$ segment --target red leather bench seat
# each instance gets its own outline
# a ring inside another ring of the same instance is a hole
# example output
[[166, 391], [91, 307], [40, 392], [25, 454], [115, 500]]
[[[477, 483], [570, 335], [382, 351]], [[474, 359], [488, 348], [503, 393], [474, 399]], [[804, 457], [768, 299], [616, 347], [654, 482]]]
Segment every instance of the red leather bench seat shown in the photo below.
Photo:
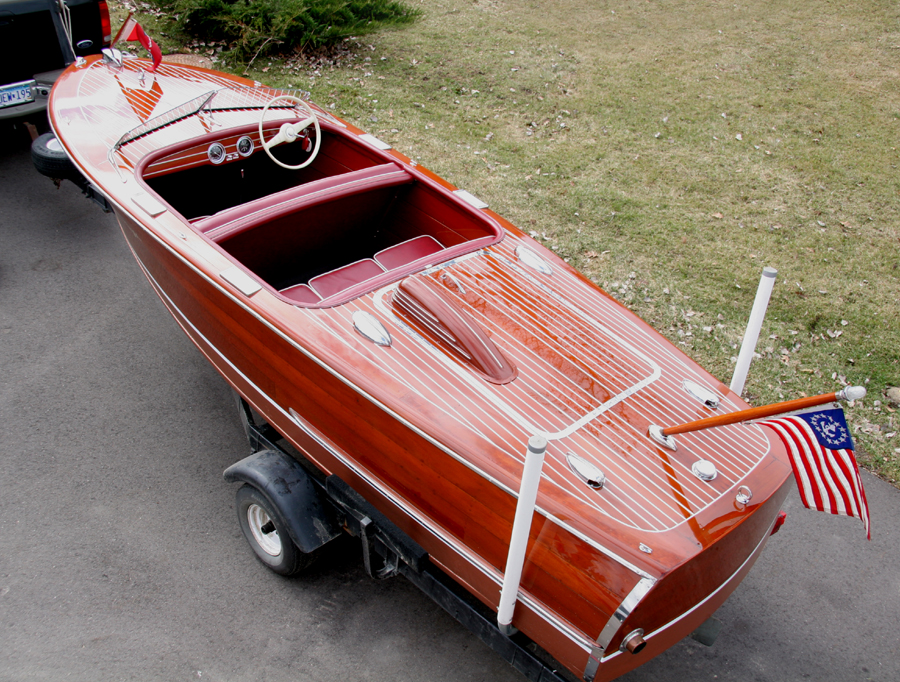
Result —
[[310, 287], [324, 299], [326, 299], [355, 285], [383, 274], [386, 270], [373, 259], [363, 259], [312, 278], [309, 283]]
[[387, 270], [391, 270], [402, 267], [420, 259], [439, 252], [443, 250], [443, 246], [434, 238], [428, 235], [423, 235], [405, 241], [385, 249], [375, 254], [375, 260]]
[[315, 304], [321, 302], [321, 298], [308, 284], [299, 284], [280, 291], [282, 295], [294, 301], [304, 304]]

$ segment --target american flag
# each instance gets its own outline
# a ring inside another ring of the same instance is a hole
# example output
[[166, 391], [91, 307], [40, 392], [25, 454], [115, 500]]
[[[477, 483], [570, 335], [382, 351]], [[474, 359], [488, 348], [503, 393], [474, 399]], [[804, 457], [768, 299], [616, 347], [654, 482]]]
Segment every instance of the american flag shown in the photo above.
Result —
[[803, 504], [808, 508], [839, 515], [853, 516], [863, 520], [868, 539], [871, 539], [869, 512], [864, 490], [853, 451], [854, 446], [843, 410], [839, 407], [820, 409], [756, 422], [773, 428], [780, 437], [788, 451]]

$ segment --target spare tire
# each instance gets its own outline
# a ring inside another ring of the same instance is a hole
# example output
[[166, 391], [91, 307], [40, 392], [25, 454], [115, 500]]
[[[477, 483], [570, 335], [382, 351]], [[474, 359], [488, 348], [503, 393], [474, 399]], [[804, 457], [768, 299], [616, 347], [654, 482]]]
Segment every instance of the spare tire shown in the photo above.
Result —
[[80, 179], [80, 174], [69, 158], [61, 145], [52, 132], [40, 135], [32, 144], [31, 151], [33, 163], [38, 172], [48, 177], [62, 179]]

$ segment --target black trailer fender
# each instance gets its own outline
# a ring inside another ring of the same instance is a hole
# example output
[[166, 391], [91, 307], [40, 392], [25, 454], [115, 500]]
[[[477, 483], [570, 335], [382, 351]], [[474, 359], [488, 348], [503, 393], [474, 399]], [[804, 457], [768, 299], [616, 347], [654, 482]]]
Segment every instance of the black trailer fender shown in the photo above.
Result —
[[291, 539], [302, 552], [309, 553], [317, 549], [336, 537], [343, 531], [339, 519], [339, 514], [299, 463], [286, 454], [271, 450], [262, 450], [251, 455], [227, 468], [223, 474], [226, 481], [247, 483], [257, 489], [278, 511], [287, 525]]

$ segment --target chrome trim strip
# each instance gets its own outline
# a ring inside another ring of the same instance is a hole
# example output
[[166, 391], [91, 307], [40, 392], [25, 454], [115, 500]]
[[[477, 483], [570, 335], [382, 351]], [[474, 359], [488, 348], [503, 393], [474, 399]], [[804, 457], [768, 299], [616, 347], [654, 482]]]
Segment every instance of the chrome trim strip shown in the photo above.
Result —
[[609, 619], [601, 631], [593, 648], [584, 675], [585, 682], [592, 682], [604, 652], [626, 619], [656, 583], [656, 580], [644, 578], [638, 582]]

